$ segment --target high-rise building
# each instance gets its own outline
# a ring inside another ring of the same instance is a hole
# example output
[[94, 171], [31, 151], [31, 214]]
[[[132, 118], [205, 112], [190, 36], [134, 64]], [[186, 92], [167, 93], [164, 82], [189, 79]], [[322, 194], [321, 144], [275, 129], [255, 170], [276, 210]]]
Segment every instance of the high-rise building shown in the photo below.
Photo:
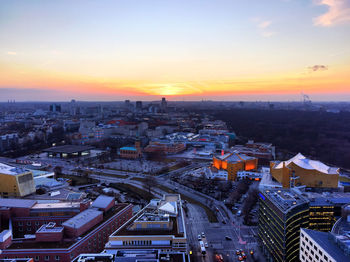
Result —
[[142, 112], [142, 101], [136, 101], [136, 111], [140, 112], [141, 110]]
[[309, 222], [309, 201], [296, 191], [287, 189], [270, 189], [259, 192], [259, 222], [258, 226], [259, 232], [258, 234], [260, 242], [263, 248], [263, 251], [267, 258], [267, 261], [272, 261], [276, 262], [283, 261], [298, 261], [299, 255], [299, 236], [301, 227], [307, 227]]
[[61, 105], [59, 104], [51, 104], [50, 107], [50, 112], [56, 113], [60, 113], [61, 111]]
[[163, 113], [167, 111], [167, 102], [165, 97], [163, 97], [161, 101], [161, 110]]

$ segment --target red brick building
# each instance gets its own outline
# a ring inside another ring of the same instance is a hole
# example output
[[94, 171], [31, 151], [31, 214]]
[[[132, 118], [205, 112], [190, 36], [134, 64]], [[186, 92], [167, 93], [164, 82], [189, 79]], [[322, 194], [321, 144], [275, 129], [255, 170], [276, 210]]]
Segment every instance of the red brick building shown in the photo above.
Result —
[[[96, 207], [109, 197], [102, 196], [97, 202], [88, 208], [83, 208], [82, 212], [78, 211], [75, 215], [65, 219], [63, 223], [54, 223], [52, 218], [48, 214], [43, 221], [50, 221], [34, 230], [28, 230], [29, 227], [33, 228], [32, 222], [35, 222], [30, 215], [33, 211], [33, 207], [38, 204], [37, 201], [17, 199], [16, 201], [4, 202], [5, 206], [5, 213], [1, 207], [0, 212], [1, 221], [4, 219], [3, 228], [7, 225], [7, 229], [3, 230], [0, 236], [0, 246], [1, 248], [0, 259], [13, 258], [33, 258], [34, 262], [70, 261], [82, 253], [93, 252], [102, 252], [110, 234], [132, 217], [132, 204], [115, 204], [114, 199], [107, 203], [105, 207]], [[26, 232], [33, 232], [30, 234], [26, 234], [26, 238], [12, 236], [12, 231], [15, 227], [12, 223], [12, 218], [17, 218], [17, 223], [22, 222]], [[58, 208], [54, 212], [55, 218], [64, 219], [67, 209], [63, 209], [62, 216], [58, 216]], [[6, 221], [6, 216], [10, 215], [10, 220]], [[15, 206], [14, 211], [10, 206], [11, 204]], [[11, 217], [16, 214], [22, 217]], [[32, 226], [27, 226], [29, 221]], [[0, 207], [2, 200], [0, 198]], [[4, 213], [4, 218], [1, 214]]]

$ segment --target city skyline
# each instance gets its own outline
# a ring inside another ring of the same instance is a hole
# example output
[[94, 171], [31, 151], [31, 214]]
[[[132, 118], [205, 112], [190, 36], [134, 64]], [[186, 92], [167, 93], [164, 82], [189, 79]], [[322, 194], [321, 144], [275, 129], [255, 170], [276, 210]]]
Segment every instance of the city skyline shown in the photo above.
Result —
[[314, 101], [345, 101], [350, 99], [350, 33], [350, 2], [343, 0], [289, 0], [261, 1], [246, 1], [132, 1], [37, 1], [33, 2], [19, 1], [3, 1], [0, 5], [0, 101], [14, 100], [19, 101], [67, 101], [73, 98], [87, 101], [146, 100], [156, 100], [163, 96], [172, 101], [217, 100], [225, 101], [232, 100], [301, 101], [301, 93], [308, 94]]

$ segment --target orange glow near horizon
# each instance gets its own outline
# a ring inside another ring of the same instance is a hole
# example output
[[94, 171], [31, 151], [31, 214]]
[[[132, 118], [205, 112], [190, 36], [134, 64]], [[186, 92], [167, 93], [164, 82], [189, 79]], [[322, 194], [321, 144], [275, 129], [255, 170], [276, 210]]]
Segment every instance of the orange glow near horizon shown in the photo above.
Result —
[[173, 97], [174, 99], [186, 96], [194, 98], [204, 96], [246, 95], [253, 94], [284, 94], [305, 92], [309, 94], [318, 93], [326, 94], [329, 93], [349, 93], [350, 79], [348, 76], [350, 72], [345, 68], [341, 68], [334, 71], [320, 72], [304, 74], [293, 74], [261, 76], [254, 78], [237, 78], [233, 80], [211, 80], [176, 82], [160, 82], [149, 80], [130, 80], [126, 79], [120, 80], [84, 76], [71, 74], [29, 69], [24, 67], [8, 68], [0, 65], [0, 68], [4, 74], [0, 75], [0, 86], [28, 88], [44, 88], [48, 90], [73, 91], [92, 95], [97, 94], [135, 96], [162, 96]]

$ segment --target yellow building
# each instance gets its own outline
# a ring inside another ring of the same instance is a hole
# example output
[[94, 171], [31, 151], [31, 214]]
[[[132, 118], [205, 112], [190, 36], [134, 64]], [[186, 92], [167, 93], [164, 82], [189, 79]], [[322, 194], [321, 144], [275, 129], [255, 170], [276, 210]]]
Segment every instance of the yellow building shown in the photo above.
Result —
[[35, 193], [35, 186], [32, 172], [21, 168], [15, 167], [0, 163], [0, 193], [1, 197], [5, 198], [12, 197], [22, 197], [30, 194]]
[[273, 178], [282, 184], [282, 186], [286, 188], [294, 185], [297, 186], [315, 187], [324, 188], [337, 188], [339, 179], [339, 169], [334, 167], [330, 167], [322, 163], [323, 162], [308, 159], [300, 153], [295, 156], [287, 161], [277, 162], [270, 162], [270, 172]]
[[166, 194], [162, 199], [154, 200], [127, 222], [117, 230], [109, 237], [109, 241], [104, 248], [109, 249], [157, 249], [163, 252], [176, 253], [183, 253], [187, 252], [187, 239], [180, 194]]
[[248, 156], [243, 154], [239, 154], [235, 152], [231, 153], [229, 153], [218, 156], [214, 156], [213, 159], [213, 166], [219, 170], [222, 169], [226, 170], [228, 173], [228, 180], [232, 180], [232, 181], [236, 180], [238, 170], [239, 171], [246, 171], [253, 170], [257, 169], [258, 164], [258, 160], [257, 158]]

